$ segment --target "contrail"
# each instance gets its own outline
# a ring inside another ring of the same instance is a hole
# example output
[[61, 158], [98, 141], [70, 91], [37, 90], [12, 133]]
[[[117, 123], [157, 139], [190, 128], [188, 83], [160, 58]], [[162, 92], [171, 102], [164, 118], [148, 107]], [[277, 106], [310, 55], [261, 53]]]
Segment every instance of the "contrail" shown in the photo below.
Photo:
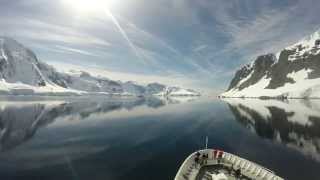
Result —
[[105, 10], [106, 14], [110, 17], [112, 21], [116, 26], [119, 31], [123, 37], [128, 43], [130, 47], [134, 52], [137, 57], [145, 63], [145, 58], [141, 57], [143, 56], [135, 46], [130, 39], [127, 34], [121, 26], [117, 20], [113, 15], [109, 9], [105, 8]]

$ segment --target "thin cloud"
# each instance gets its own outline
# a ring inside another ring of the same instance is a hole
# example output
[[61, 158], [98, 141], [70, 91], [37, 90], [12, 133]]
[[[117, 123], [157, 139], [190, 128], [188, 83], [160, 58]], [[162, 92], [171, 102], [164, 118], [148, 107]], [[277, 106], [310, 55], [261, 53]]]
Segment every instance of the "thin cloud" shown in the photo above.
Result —
[[198, 52], [203, 50], [207, 48], [209, 46], [207, 45], [201, 45], [197, 47], [195, 47], [192, 51], [194, 52]]
[[10, 20], [5, 17], [0, 18], [0, 22], [5, 28], [9, 27], [13, 27], [5, 33], [9, 35], [22, 37], [31, 39], [35, 41], [58, 42], [70, 43], [75, 44], [90, 45], [103, 46], [108, 47], [112, 44], [103, 39], [99, 38], [87, 33], [82, 32], [72, 27], [65, 26], [44, 22], [38, 19], [33, 19], [29, 18], [19, 17], [10, 18]]
[[93, 53], [91, 53], [87, 51], [73, 48], [64, 46], [56, 45], [56, 49], [57, 48], [61, 50], [63, 51], [61, 52], [74, 53], [90, 56], [97, 57], [99, 57], [99, 56]]
[[[39, 58], [48, 61], [59, 61], [73, 63], [84, 66], [94, 64], [115, 72], [126, 72], [131, 75], [123, 76], [129, 78], [133, 74], [143, 74], [155, 78], [154, 81], [161, 81], [161, 76], [172, 77], [180, 77], [173, 83], [179, 83], [178, 80], [187, 84], [204, 88], [223, 89], [232, 77], [233, 71], [243, 64], [253, 60], [256, 56], [267, 53], [276, 52], [318, 29], [320, 24], [319, 14], [320, 0], [270, 0], [266, 1], [248, 0], [241, 1], [237, 0], [164, 0], [158, 1], [142, 0], [126, 1], [125, 6], [111, 9], [119, 24], [126, 34], [125, 38], [110, 19], [98, 15], [78, 16], [68, 11], [68, 7], [64, 7], [53, 1], [30, 0], [30, 2], [18, 1], [8, 1], [0, 3], [0, 35], [5, 35], [13, 37], [23, 44], [34, 49]], [[135, 76], [143, 81], [143, 77]], [[128, 47], [128, 37], [131, 43]]]
[[[311, 6], [320, 5], [320, 3], [312, 0], [302, 1], [280, 8], [274, 8], [272, 9], [268, 3], [257, 4], [254, 8], [261, 10], [253, 14], [248, 13], [242, 8], [243, 4], [237, 4], [236, 1], [231, 1], [227, 3], [220, 1], [208, 2], [210, 1], [202, 1], [204, 6], [209, 6], [210, 8], [214, 8], [212, 15], [220, 24], [218, 27], [229, 40], [224, 49], [216, 53], [225, 54], [234, 54], [236, 53], [241, 54], [241, 59], [245, 61], [251, 61], [255, 56], [267, 53], [275, 53], [285, 47], [301, 38], [304, 34], [311, 33], [320, 24], [305, 24], [302, 19], [313, 19], [315, 14], [311, 12], [317, 10]], [[235, 11], [236, 11], [243, 16], [238, 17], [233, 16]], [[301, 12], [305, 11], [307, 8], [310, 13], [306, 13], [301, 16]], [[250, 5], [248, 5], [247, 9], [251, 9]]]

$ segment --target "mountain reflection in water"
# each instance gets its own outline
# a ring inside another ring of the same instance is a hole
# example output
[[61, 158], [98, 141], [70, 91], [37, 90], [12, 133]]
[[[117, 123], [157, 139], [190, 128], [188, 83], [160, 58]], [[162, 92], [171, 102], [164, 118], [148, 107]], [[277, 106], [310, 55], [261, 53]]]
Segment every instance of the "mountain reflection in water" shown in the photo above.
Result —
[[284, 144], [289, 147], [297, 150], [309, 157], [320, 162], [320, 101], [294, 100], [285, 101], [273, 100], [245, 99], [224, 99], [229, 105], [230, 109], [238, 121], [253, 132], [263, 138], [266, 138]]
[[128, 179], [153, 180], [173, 179], [181, 164], [189, 154], [205, 146], [205, 136], [209, 137], [208, 147], [222, 149], [260, 164], [274, 171], [285, 179], [296, 180], [306, 179], [311, 180], [318, 180], [320, 167], [319, 154], [319, 107], [317, 101], [288, 101], [290, 102], [234, 99], [226, 99], [227, 103], [219, 100], [204, 98], [197, 99], [189, 98], [171, 98], [167, 99], [149, 98], [105, 98], [101, 97], [49, 98], [14, 97], [6, 98], [0, 97], [0, 180], [45, 180], [49, 179], [70, 180], [85, 180], [89, 179], [100, 180], [124, 180]]
[[99, 114], [122, 110], [130, 110], [136, 107], [145, 105], [150, 108], [158, 108], [168, 104], [176, 104], [181, 102], [186, 102], [194, 100], [192, 97], [187, 98], [168, 98], [164, 99], [152, 98], [124, 99], [109, 99], [106, 101], [98, 100], [98, 99], [82, 101], [71, 101], [71, 102], [59, 100], [51, 101], [28, 101], [24, 102], [6, 101], [1, 101], [0, 116], [0, 151], [5, 151], [15, 147], [33, 137], [33, 136], [39, 128], [44, 127], [55, 121], [58, 117], [72, 121], [73, 120], [80, 120], [88, 118], [90, 115]]

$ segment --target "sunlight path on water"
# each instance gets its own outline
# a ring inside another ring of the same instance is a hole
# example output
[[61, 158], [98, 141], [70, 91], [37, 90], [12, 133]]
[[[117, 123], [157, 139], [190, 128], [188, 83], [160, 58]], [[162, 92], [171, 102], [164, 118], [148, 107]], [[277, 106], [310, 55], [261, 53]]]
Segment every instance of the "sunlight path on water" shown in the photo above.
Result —
[[79, 179], [79, 177], [77, 173], [72, 164], [72, 162], [68, 155], [65, 153], [64, 157], [65, 156], [66, 163], [71, 172], [72, 175], [75, 180]]

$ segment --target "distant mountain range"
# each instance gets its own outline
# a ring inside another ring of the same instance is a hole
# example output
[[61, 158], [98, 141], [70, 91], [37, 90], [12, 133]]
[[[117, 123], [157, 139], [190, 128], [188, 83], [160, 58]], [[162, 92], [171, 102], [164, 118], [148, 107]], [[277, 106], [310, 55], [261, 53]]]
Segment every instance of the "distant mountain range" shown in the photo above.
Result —
[[253, 62], [244, 66], [236, 72], [226, 92], [220, 95], [224, 97], [231, 97], [276, 98], [320, 98], [320, 30], [303, 39], [297, 43], [282, 50], [276, 54], [269, 54], [260, 56]]
[[77, 75], [59, 72], [54, 68], [38, 59], [34, 52], [12, 39], [7, 37], [0, 37], [0, 94], [26, 95], [30, 95], [34, 94], [39, 95], [90, 95], [94, 94], [105, 95], [132, 96], [150, 96], [154, 95], [159, 96], [200, 96], [200, 93], [193, 90], [180, 88], [181, 87], [172, 87], [157, 83], [152, 83], [145, 86], [130, 81], [128, 82], [123, 82], [111, 80], [107, 78], [93, 76], [86, 72], [82, 72]]

